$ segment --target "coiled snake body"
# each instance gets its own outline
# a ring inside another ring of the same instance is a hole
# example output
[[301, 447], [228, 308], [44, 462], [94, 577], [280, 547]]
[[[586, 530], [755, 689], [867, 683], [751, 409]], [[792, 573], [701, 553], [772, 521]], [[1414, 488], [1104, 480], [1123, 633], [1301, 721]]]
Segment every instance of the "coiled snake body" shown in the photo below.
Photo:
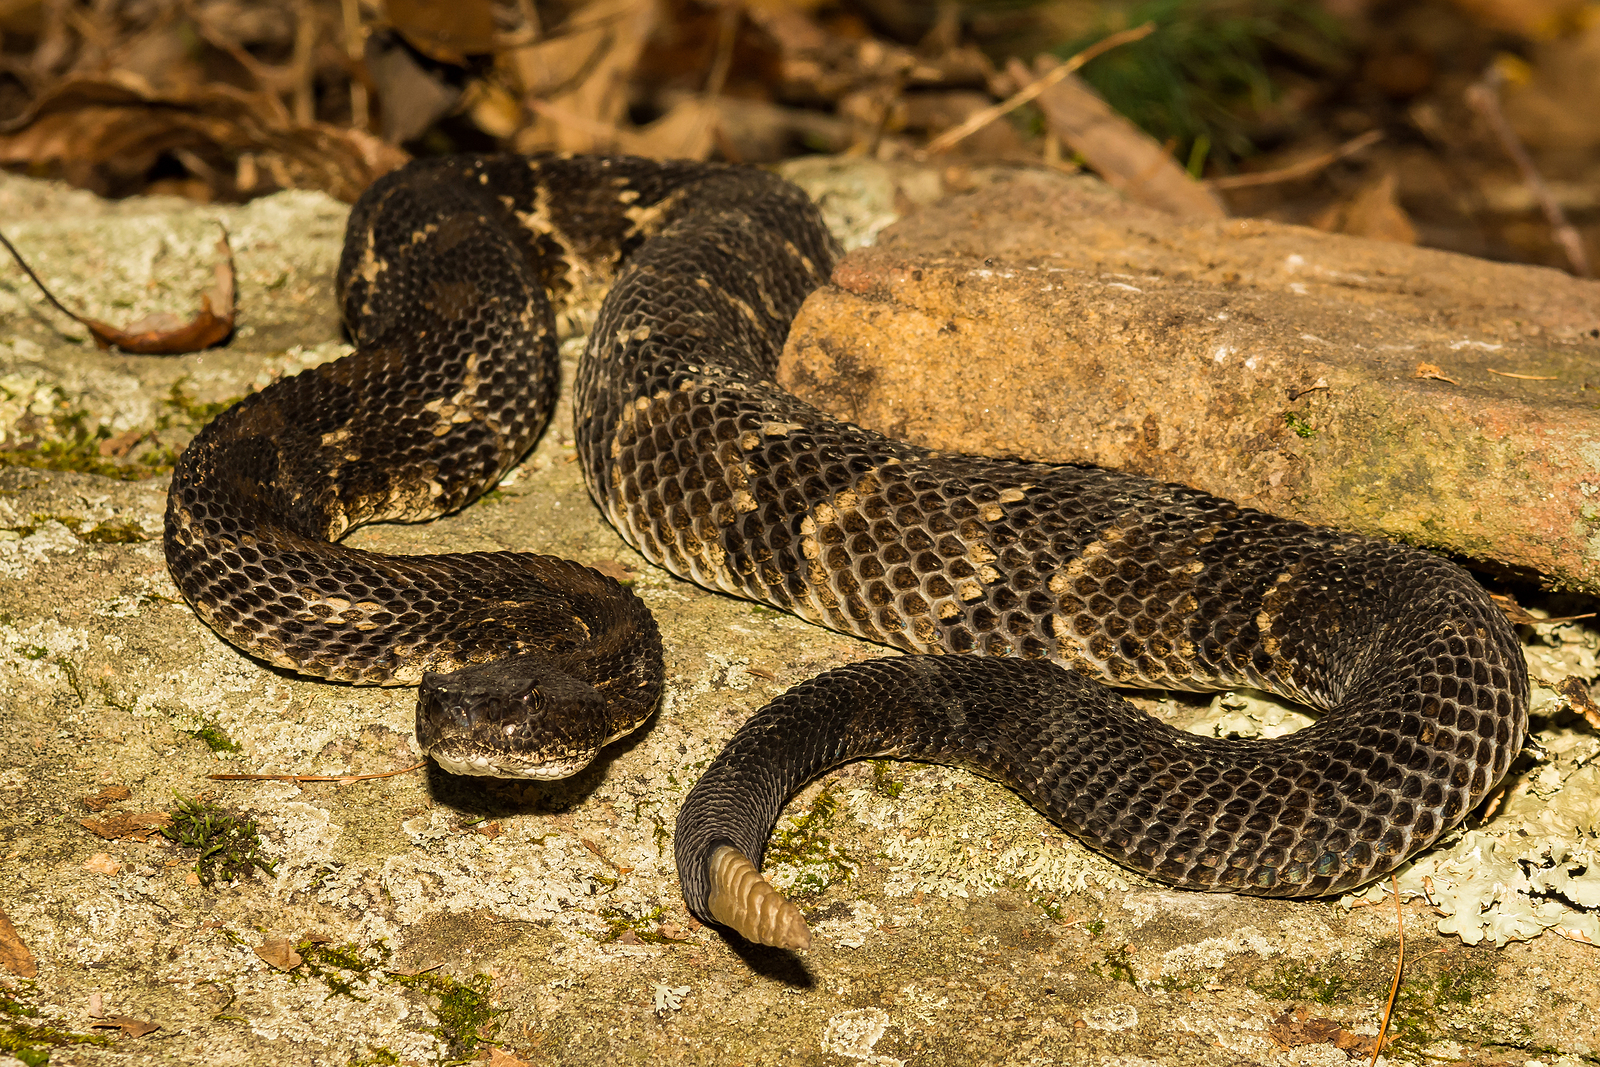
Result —
[[[1333, 893], [1384, 873], [1458, 823], [1504, 774], [1526, 733], [1527, 669], [1506, 618], [1465, 571], [1422, 551], [1268, 516], [1196, 491], [1115, 472], [929, 452], [830, 418], [776, 387], [771, 377], [792, 316], [829, 272], [837, 250], [803, 193], [752, 169], [621, 159], [464, 157], [415, 163], [373, 185], [353, 211], [340, 273], [343, 311], [359, 351], [253, 395], [203, 431], [178, 463], [168, 508], [167, 553], [174, 579], [204, 620], [247, 651], [292, 669], [347, 681], [423, 685], [418, 733], [448, 769], [547, 776], [570, 772], [649, 714], [661, 684], [659, 640], [646, 612], [612, 582], [575, 565], [520, 554], [382, 558], [329, 543], [359, 521], [423, 518], [465, 505], [519, 459], [542, 427], [554, 389], [547, 289], [558, 305], [609, 284], [575, 382], [576, 439], [589, 490], [612, 523], [649, 559], [684, 577], [907, 652], [980, 655], [894, 658], [842, 667], [786, 693], [744, 726], [684, 801], [674, 846], [690, 910], [769, 944], [805, 944], [804, 920], [755, 873], [781, 804], [807, 780], [848, 759], [886, 755], [962, 764], [1005, 781], [1086, 843], [1130, 867], [1184, 887], [1295, 896]], [[1151, 719], [1093, 682], [1183, 690], [1254, 686], [1323, 710], [1314, 726], [1277, 741], [1221, 741], [1178, 732]]]

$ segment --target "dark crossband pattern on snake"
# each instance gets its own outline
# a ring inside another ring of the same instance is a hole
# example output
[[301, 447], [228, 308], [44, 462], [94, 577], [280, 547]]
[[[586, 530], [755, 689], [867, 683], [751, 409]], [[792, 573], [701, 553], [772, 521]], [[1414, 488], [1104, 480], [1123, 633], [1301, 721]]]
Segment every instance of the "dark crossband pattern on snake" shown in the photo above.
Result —
[[[356, 353], [253, 394], [204, 428], [178, 462], [166, 516], [166, 554], [175, 581], [201, 618], [245, 652], [297, 672], [358, 684], [420, 685], [418, 740], [448, 771], [541, 778], [569, 775], [653, 713], [663, 682], [660, 638], [647, 610], [617, 582], [570, 562], [517, 553], [391, 557], [341, 547], [337, 539], [361, 522], [422, 520], [465, 506], [519, 461], [545, 426], [556, 390], [554, 311], [606, 291], [573, 387], [579, 456], [593, 499], [631, 545], [674, 574], [915, 655], [843, 666], [788, 691], [744, 725], [687, 796], [676, 825], [675, 854], [689, 910], [754, 940], [794, 948], [808, 943], [804, 917], [757, 873], [767, 837], [783, 803], [808, 780], [848, 760], [886, 756], [957, 764], [1003, 781], [1088, 845], [1132, 869], [1181, 887], [1285, 896], [1334, 894], [1387, 872], [1461, 822], [1504, 775], [1525, 740], [1528, 685], [1522, 652], [1504, 615], [1465, 571], [1421, 550], [1269, 516], [1191, 489], [1088, 466], [1050, 465], [936, 452], [898, 442], [820, 413], [774, 384], [776, 359], [801, 301], [827, 278], [839, 250], [802, 192], [757, 169], [617, 158], [459, 157], [415, 162], [377, 182], [353, 209], [339, 274], [340, 302]], [[1181, 690], [1257, 687], [1321, 711], [1315, 725], [1280, 740], [1226, 741], [1179, 732], [1140, 712], [1100, 684]]]

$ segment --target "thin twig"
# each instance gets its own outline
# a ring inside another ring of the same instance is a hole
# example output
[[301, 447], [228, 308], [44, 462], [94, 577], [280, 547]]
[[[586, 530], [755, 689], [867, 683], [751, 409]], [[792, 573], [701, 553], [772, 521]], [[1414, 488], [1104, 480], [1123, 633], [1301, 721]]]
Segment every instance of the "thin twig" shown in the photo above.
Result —
[[524, 25], [518, 33], [518, 40], [514, 43], [510, 40], [497, 41], [497, 47], [504, 48], [522, 47], [537, 43], [543, 39], [543, 27], [534, 0], [517, 0], [517, 7]]
[[291, 55], [291, 95], [294, 117], [299, 124], [309, 127], [315, 120], [314, 52], [318, 37], [317, 14], [309, 0], [296, 0], [294, 7], [296, 26]]
[[343, 25], [345, 53], [351, 69], [351, 76], [349, 80], [349, 103], [351, 111], [351, 126], [364, 132], [371, 132], [370, 113], [370, 101], [362, 67], [365, 54], [365, 35], [358, 0], [341, 0], [341, 14]]
[[1383, 130], [1374, 129], [1360, 135], [1331, 150], [1306, 160], [1269, 171], [1225, 176], [1207, 180], [1203, 183], [1214, 189], [1232, 189], [1279, 183], [1294, 180], [1314, 174], [1341, 159], [1360, 151], [1384, 138]]
[[368, 774], [323, 775], [271, 774], [216, 774], [208, 775], [208, 779], [223, 781], [266, 781], [307, 782], [328, 782], [345, 783], [396, 776], [414, 771], [426, 765], [427, 760], [423, 760], [413, 765], [392, 771]]
[[1110, 35], [1080, 52], [1023, 88], [1004, 101], [975, 113], [964, 122], [936, 138], [917, 154], [918, 158], [942, 152], [1018, 107], [1032, 100], [1049, 88], [1100, 55], [1122, 45], [1143, 38], [1155, 30], [1156, 26], [1152, 21], [1142, 25]]
[[1581, 236], [1568, 220], [1563, 209], [1539, 173], [1531, 157], [1506, 119], [1500, 106], [1498, 88], [1503, 76], [1498, 67], [1492, 64], [1480, 79], [1466, 90], [1466, 101], [1484, 118], [1520, 171], [1525, 182], [1542, 208], [1555, 240], [1564, 249], [1573, 273], [1580, 277], [1591, 277], [1590, 266]]
[[1559, 380], [1559, 376], [1539, 376], [1500, 371], [1493, 368], [1484, 368], [1489, 373], [1500, 376], [1522, 380], [1539, 381], [1550, 381]]
[[1396, 967], [1389, 996], [1380, 1028], [1375, 1044], [1372, 1058], [1367, 1067], [1375, 1067], [1382, 1049], [1396, 1000], [1404, 963], [1404, 935], [1403, 918], [1397, 876], [1391, 875], [1392, 891], [1394, 895], [1397, 919], [1398, 942]]
[[716, 102], [723, 92], [731, 69], [734, 50], [743, 14], [742, 7], [735, 4], [722, 7], [718, 16], [718, 35], [712, 63], [702, 95], [703, 105], [698, 114], [698, 119], [679, 144], [684, 154], [691, 154], [690, 148], [697, 143], [710, 124], [710, 137], [733, 163], [743, 162], [726, 138], [721, 135], [721, 123], [716, 111]]
[[275, 67], [257, 59], [237, 42], [228, 38], [208, 22], [202, 7], [194, 0], [187, 0], [184, 10], [191, 24], [207, 43], [225, 52], [245, 69], [255, 81], [260, 93], [257, 98], [272, 113], [262, 117], [269, 125], [286, 126], [291, 122], [280, 95], [291, 87], [294, 75], [291, 67]]
[[718, 16], [718, 37], [712, 63], [703, 94], [708, 100], [721, 96], [730, 72], [734, 48], [742, 16], [742, 7], [738, 5], [727, 5], [720, 10]]
[[[555, 98], [570, 93], [587, 81], [604, 59], [615, 41], [608, 29], [599, 36], [595, 46], [584, 60], [574, 68], [574, 72], [555, 85], [531, 87], [525, 87], [525, 103], [531, 110], [536, 110], [535, 103], [550, 98]], [[536, 46], [569, 36], [575, 36], [577, 31], [556, 37], [534, 42], [523, 47], [534, 52], [536, 59], [544, 55]], [[549, 64], [542, 64], [547, 70]]]
[[21, 268], [32, 280], [47, 300], [57, 309], [75, 321], [82, 322], [78, 314], [65, 307], [46, 286], [25, 260], [20, 253], [2, 233], [0, 233], [0, 242], [10, 253]]
[[529, 96], [524, 99], [525, 105], [533, 112], [566, 127], [585, 132], [602, 144], [614, 145], [620, 138], [621, 132], [617, 127], [586, 117], [560, 105], [551, 103], [533, 96]]

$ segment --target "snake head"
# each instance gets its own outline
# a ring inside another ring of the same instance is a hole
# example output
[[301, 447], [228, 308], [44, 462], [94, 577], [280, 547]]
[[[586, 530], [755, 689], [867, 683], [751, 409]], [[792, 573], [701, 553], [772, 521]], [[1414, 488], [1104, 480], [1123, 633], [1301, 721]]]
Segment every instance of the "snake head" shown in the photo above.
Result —
[[454, 774], [542, 780], [566, 778], [585, 768], [611, 739], [604, 697], [588, 684], [569, 676], [538, 655], [522, 655], [464, 668], [447, 674], [424, 673], [418, 696], [416, 731], [421, 748], [443, 769]]

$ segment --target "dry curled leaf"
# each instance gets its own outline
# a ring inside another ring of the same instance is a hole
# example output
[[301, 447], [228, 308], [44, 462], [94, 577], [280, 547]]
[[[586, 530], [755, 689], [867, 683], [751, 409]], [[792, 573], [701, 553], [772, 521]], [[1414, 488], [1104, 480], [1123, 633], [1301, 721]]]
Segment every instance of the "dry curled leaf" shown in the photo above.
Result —
[[125, 330], [78, 314], [61, 303], [45, 285], [10, 241], [0, 234], [0, 241], [52, 305], [90, 331], [97, 347], [104, 350], [116, 347], [127, 353], [154, 355], [188, 354], [219, 344], [232, 333], [234, 317], [234, 269], [231, 249], [225, 229], [216, 247], [219, 256], [213, 288], [201, 295], [201, 310], [186, 324], [167, 313], [148, 316]]
[[147, 174], [163, 156], [183, 156], [190, 171], [204, 172], [213, 197], [259, 195], [277, 188], [316, 188], [345, 201], [353, 201], [373, 180], [409, 159], [407, 153], [365, 132], [321, 123], [295, 123], [274, 96], [216, 84], [190, 93], [163, 94], [111, 77], [68, 80], [40, 97], [20, 117], [0, 125], [0, 163], [25, 165], [35, 172], [58, 171], [80, 185], [110, 195], [143, 186]]
[[1404, 244], [1417, 244], [1417, 231], [1398, 201], [1398, 177], [1393, 171], [1386, 171], [1376, 180], [1359, 190], [1352, 196], [1331, 206], [1311, 221], [1313, 227], [1326, 231]]
[[618, 581], [629, 581], [638, 577], [638, 572], [626, 563], [615, 559], [603, 559], [590, 564], [591, 568]]
[[274, 938], [265, 941], [254, 949], [256, 955], [271, 966], [280, 970], [291, 970], [303, 964], [303, 958], [298, 954], [290, 941], [285, 938]]
[[95, 320], [78, 318], [92, 333], [98, 348], [105, 349], [115, 347], [129, 353], [155, 355], [185, 354], [200, 351], [221, 343], [232, 333], [234, 321], [234, 268], [231, 248], [225, 230], [215, 247], [218, 256], [213, 287], [200, 297], [201, 309], [188, 323], [180, 323], [171, 315], [155, 317], [133, 324], [126, 331]]
[[1376, 1039], [1369, 1035], [1361, 1035], [1350, 1032], [1339, 1021], [1312, 1017], [1304, 1007], [1292, 1010], [1287, 1009], [1268, 1025], [1267, 1035], [1278, 1047], [1280, 1051], [1286, 1052], [1297, 1046], [1329, 1044], [1348, 1053], [1367, 1055], [1373, 1051]]
[[121, 458], [129, 453], [147, 438], [152, 436], [151, 431], [140, 429], [132, 429], [101, 441], [97, 447], [98, 455], [109, 458]]
[[104, 788], [96, 794], [83, 798], [83, 803], [88, 810], [96, 812], [104, 811], [111, 804], [127, 800], [132, 795], [128, 787], [120, 785], [112, 785]]
[[508, 63], [522, 89], [524, 101], [537, 117], [513, 137], [513, 145], [519, 152], [549, 148], [580, 152], [612, 150], [617, 146], [628, 110], [627, 84], [656, 26], [659, 8], [650, 0], [590, 0], [580, 6], [549, 38], [507, 52]]
[[144, 1036], [162, 1028], [159, 1024], [120, 1015], [94, 1019], [90, 1023], [91, 1028], [108, 1029], [120, 1029], [125, 1036], [136, 1038]]
[[147, 841], [171, 822], [170, 816], [163, 812], [134, 813], [118, 812], [101, 819], [79, 819], [79, 824], [101, 838], [108, 840], [126, 839], [141, 842]]
[[1453, 384], [1460, 384], [1457, 380], [1446, 375], [1440, 367], [1434, 364], [1426, 362], [1419, 362], [1414, 369], [1413, 378], [1438, 380]]
[[0, 967], [9, 973], [25, 978], [33, 978], [37, 976], [37, 966], [31, 952], [16, 930], [4, 910], [0, 908]]
[[86, 860], [83, 865], [83, 870], [106, 875], [116, 875], [121, 869], [121, 863], [107, 853], [95, 853]]
[[207, 292], [200, 294], [200, 310], [186, 323], [179, 323], [168, 315], [165, 322], [134, 323], [127, 331], [90, 320], [80, 320], [94, 335], [94, 344], [104, 350], [112, 347], [143, 355], [180, 355], [207, 349], [226, 340], [230, 333], [234, 333], [234, 254], [225, 229], [216, 245], [216, 280]]
[[1592, 698], [1586, 685], [1582, 679], [1575, 677], [1570, 677], [1561, 685], [1560, 692], [1567, 700], [1570, 707], [1581, 714], [1587, 723], [1592, 727], [1600, 730], [1600, 709]]
[[458, 0], [445, 4], [423, 0], [387, 0], [385, 10], [390, 22], [413, 48], [436, 61], [458, 65], [465, 64], [467, 56], [489, 54], [495, 48], [495, 29], [493, 11], [489, 0]]

